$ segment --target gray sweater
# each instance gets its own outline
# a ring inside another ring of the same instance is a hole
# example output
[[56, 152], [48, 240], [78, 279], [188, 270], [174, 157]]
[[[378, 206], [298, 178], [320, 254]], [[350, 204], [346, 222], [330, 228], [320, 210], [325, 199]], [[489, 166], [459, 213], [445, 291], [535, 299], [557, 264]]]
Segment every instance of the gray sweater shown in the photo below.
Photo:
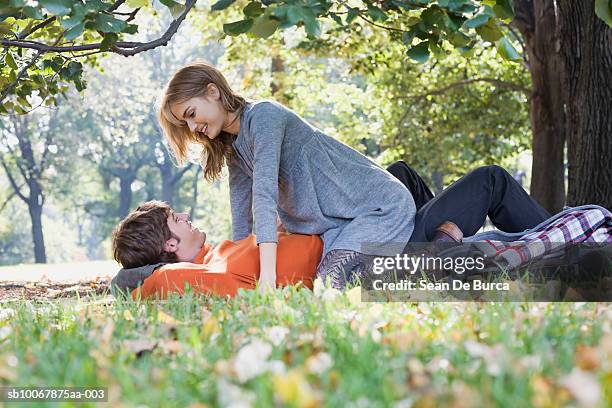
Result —
[[344, 144], [326, 135], [289, 109], [275, 102], [265, 100], [247, 104], [241, 116], [240, 130], [233, 145], [236, 152], [229, 164], [229, 176], [233, 240], [243, 239], [253, 231], [253, 217], [256, 221], [255, 232], [257, 243], [277, 241], [276, 225], [277, 213], [288, 232], [306, 234], [320, 235], [324, 243], [323, 254], [335, 249], [353, 250], [371, 255], [382, 255], [389, 251], [390, 243], [406, 244], [412, 234], [416, 210], [412, 196], [400, 181], [367, 157]]

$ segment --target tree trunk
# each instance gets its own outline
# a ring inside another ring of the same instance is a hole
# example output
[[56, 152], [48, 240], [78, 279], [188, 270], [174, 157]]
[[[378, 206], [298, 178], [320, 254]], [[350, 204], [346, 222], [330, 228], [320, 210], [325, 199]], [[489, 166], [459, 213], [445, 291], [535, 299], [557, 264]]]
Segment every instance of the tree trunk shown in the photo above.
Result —
[[532, 152], [533, 156], [531, 186], [530, 191], [534, 199], [550, 212], [554, 214], [563, 208], [565, 200], [564, 151], [566, 124], [564, 108], [564, 97], [562, 89], [563, 76], [554, 0], [515, 0], [516, 19], [512, 23], [522, 32], [529, 61], [529, 68], [532, 80], [532, 94], [530, 100], [530, 118], [532, 126]]
[[566, 82], [563, 87], [566, 91], [568, 122], [568, 204], [572, 206], [586, 204], [598, 204], [612, 209], [612, 34], [612, 30], [594, 13], [594, 1], [557, 0], [561, 34], [563, 60], [566, 73]]
[[177, 180], [175, 180], [175, 176], [174, 165], [169, 161], [169, 157], [168, 159], [163, 165], [159, 166], [160, 174], [162, 182], [162, 200], [170, 205], [172, 208], [174, 204], [174, 199], [176, 192], [177, 188]]
[[30, 193], [28, 203], [28, 209], [30, 214], [31, 222], [32, 235], [34, 250], [35, 263], [45, 263], [47, 262], [42, 223], [42, 218], [43, 198], [41, 190], [36, 181], [32, 180], [29, 183]]
[[131, 186], [136, 177], [128, 176], [120, 177], [120, 196], [119, 215], [120, 219], [125, 218], [128, 214], [131, 207], [132, 201], [132, 191]]

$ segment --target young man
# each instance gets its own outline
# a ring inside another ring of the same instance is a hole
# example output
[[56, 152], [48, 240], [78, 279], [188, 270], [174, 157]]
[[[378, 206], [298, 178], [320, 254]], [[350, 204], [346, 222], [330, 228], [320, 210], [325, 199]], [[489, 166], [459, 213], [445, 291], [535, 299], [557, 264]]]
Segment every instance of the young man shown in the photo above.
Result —
[[[255, 289], [259, 276], [259, 251], [254, 235], [235, 242], [226, 240], [214, 247], [206, 243], [206, 234], [192, 225], [187, 214], [174, 212], [168, 205], [160, 201], [150, 201], [140, 206], [123, 220], [113, 232], [112, 243], [114, 258], [124, 267], [111, 282], [111, 289], [116, 297], [119, 290], [135, 299], [139, 296], [146, 298], [151, 297], [166, 298], [169, 292], [184, 293], [185, 284], [189, 284], [196, 293], [234, 296], [239, 288]], [[316, 268], [322, 255], [322, 242], [318, 236], [280, 233], [277, 257], [277, 286], [295, 285], [301, 282], [305, 286], [312, 289]]]

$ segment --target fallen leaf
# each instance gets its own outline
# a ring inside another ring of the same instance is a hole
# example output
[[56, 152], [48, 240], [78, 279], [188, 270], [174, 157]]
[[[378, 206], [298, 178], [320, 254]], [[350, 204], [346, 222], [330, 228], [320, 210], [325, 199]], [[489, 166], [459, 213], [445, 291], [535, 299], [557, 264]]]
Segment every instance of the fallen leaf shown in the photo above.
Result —
[[167, 314], [161, 310], [158, 310], [157, 319], [158, 322], [177, 325], [181, 322], [177, 320], [173, 317]]
[[312, 388], [300, 371], [295, 369], [290, 371], [283, 375], [275, 375], [272, 379], [273, 386], [275, 391], [275, 397], [279, 399], [281, 403], [293, 406], [305, 407], [315, 407], [319, 406], [319, 401]]
[[176, 340], [167, 340], [160, 342], [159, 345], [158, 345], [162, 351], [167, 354], [176, 354], [183, 350], [183, 348], [182, 343]]
[[319, 375], [331, 368], [333, 364], [333, 360], [329, 354], [325, 352], [320, 352], [311, 356], [306, 360], [305, 364], [308, 371], [313, 374]]
[[574, 367], [570, 374], [563, 377], [559, 382], [563, 386], [568, 389], [579, 404], [585, 407], [595, 407], [600, 402], [602, 394], [600, 386], [594, 374], [581, 370], [580, 368]]
[[122, 347], [126, 349], [135, 353], [137, 357], [141, 356], [146, 352], [150, 352], [157, 347], [157, 342], [151, 340], [145, 339], [136, 339], [132, 340], [124, 340], [122, 343]]
[[221, 330], [220, 326], [216, 318], [212, 317], [207, 320], [204, 323], [201, 330], [201, 338], [203, 339], [207, 339], [211, 337], [215, 334], [220, 332]]
[[348, 291], [346, 294], [350, 304], [355, 305], [360, 304], [361, 302], [361, 294], [362, 290], [361, 286], [356, 286]]
[[575, 361], [576, 365], [583, 370], [590, 371], [595, 371], [599, 366], [599, 355], [598, 350], [592, 347], [587, 346], [583, 345], [578, 345], [576, 348]]

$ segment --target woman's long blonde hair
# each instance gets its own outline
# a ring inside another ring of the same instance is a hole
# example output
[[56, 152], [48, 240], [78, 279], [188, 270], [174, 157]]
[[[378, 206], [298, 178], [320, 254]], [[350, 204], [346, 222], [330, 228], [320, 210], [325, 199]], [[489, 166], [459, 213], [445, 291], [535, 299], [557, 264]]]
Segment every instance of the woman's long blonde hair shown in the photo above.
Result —
[[158, 113], [158, 120], [170, 145], [179, 165], [183, 164], [187, 157], [188, 146], [190, 142], [196, 142], [204, 147], [199, 161], [204, 169], [204, 176], [206, 180], [213, 181], [220, 178], [222, 169], [233, 153], [232, 143], [233, 139], [232, 135], [222, 131], [220, 135], [212, 140], [196, 132], [191, 132], [185, 123], [175, 118], [170, 109], [171, 104], [184, 102], [191, 98], [204, 96], [209, 84], [213, 84], [220, 90], [220, 101], [224, 109], [229, 112], [236, 112], [239, 117], [247, 102], [244, 98], [234, 92], [221, 72], [211, 65], [203, 61], [196, 61], [179, 69], [172, 77], [165, 89]]

